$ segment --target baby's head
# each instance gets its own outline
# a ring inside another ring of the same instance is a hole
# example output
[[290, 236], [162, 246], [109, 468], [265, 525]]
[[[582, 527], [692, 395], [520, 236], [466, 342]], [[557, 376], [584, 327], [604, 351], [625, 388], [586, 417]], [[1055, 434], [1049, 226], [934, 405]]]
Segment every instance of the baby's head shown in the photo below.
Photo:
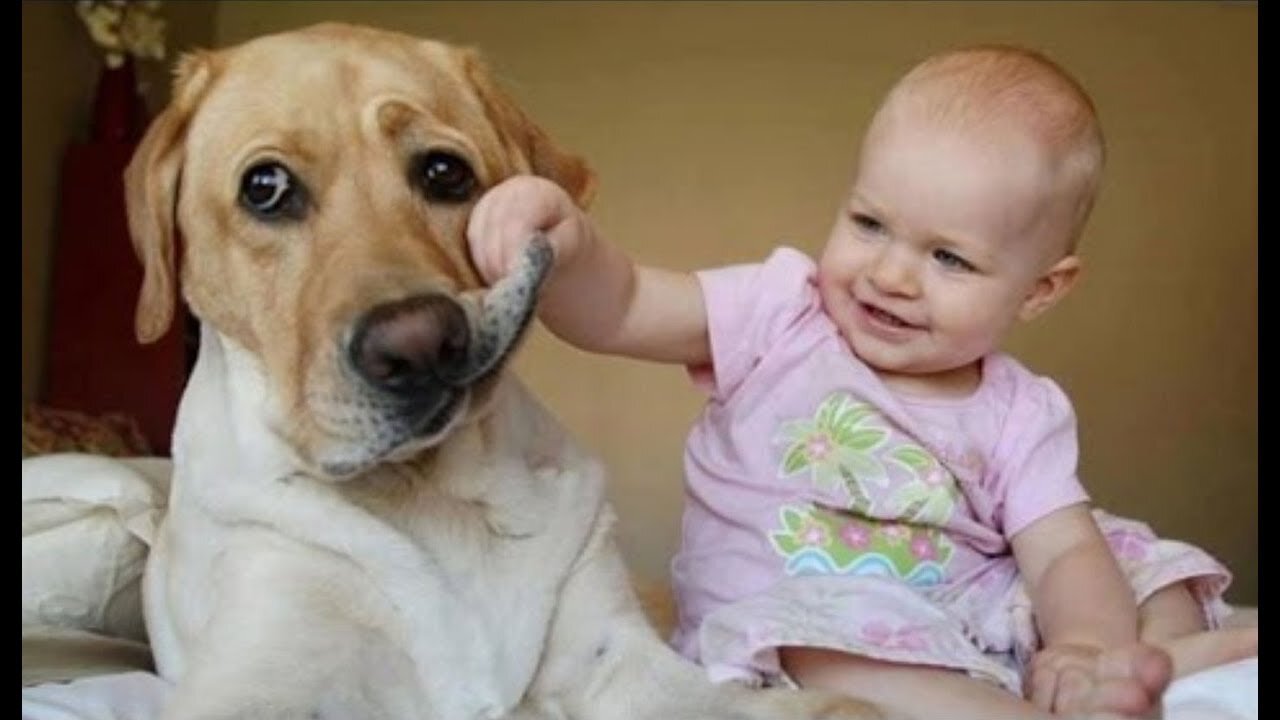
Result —
[[1091, 101], [1077, 83], [1053, 62], [1031, 51], [1008, 47], [984, 46], [940, 54], [916, 66], [893, 87], [874, 117], [863, 142], [857, 175], [848, 199], [837, 218], [821, 262], [820, 285], [825, 306], [854, 351], [874, 368], [893, 373], [942, 376], [959, 371], [971, 375], [979, 359], [995, 349], [1016, 320], [1035, 317], [1061, 299], [1073, 285], [1080, 265], [1074, 251], [1096, 196], [1104, 158], [1103, 139]]
[[[1001, 46], [982, 46], [936, 55], [916, 66], [894, 86], [876, 114], [864, 143], [871, 144], [901, 125], [927, 134], [948, 135], [968, 143], [1004, 144], [1008, 151], [1029, 153], [1039, 176], [1027, 179], [1040, 194], [1020, 201], [1047, 211], [1049, 215], [1023, 241], [1041, 243], [1044, 251], [1054, 254], [1072, 254], [1094, 202], [1103, 169], [1105, 149], [1101, 129], [1090, 97], [1072, 77], [1049, 59], [1030, 50]], [[1020, 199], [1009, 198], [1011, 206]]]

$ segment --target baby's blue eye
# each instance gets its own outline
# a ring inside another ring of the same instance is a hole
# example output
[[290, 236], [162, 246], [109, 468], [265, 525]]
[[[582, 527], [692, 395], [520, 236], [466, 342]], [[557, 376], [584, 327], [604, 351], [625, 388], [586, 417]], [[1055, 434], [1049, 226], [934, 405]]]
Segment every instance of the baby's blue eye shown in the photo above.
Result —
[[934, 259], [944, 266], [950, 269], [961, 270], [970, 272], [976, 269], [974, 265], [958, 255], [948, 250], [942, 249], [938, 249], [933, 252]]

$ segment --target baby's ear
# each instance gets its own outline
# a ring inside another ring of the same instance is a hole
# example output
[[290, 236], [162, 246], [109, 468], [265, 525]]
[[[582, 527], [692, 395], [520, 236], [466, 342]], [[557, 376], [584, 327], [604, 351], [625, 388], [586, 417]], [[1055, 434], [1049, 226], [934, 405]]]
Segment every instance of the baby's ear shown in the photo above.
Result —
[[1019, 309], [1019, 318], [1024, 321], [1030, 321], [1049, 309], [1067, 295], [1077, 282], [1081, 269], [1081, 262], [1077, 255], [1072, 254], [1062, 258], [1038, 278]]

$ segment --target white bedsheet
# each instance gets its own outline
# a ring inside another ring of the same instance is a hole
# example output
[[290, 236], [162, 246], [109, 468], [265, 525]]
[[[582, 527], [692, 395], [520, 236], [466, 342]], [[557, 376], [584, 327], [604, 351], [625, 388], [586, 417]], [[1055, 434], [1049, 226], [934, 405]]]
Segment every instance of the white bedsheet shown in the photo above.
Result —
[[153, 673], [137, 671], [132, 672], [85, 677], [66, 683], [48, 683], [22, 688], [22, 720], [149, 720], [159, 717], [161, 708], [170, 686]]
[[[121, 638], [145, 638], [137, 587], [141, 574], [141, 562], [163, 510], [171, 465], [163, 458], [116, 460], [94, 456], [68, 454], [23, 459], [23, 636], [30, 624], [44, 624], [73, 630], [110, 630]], [[22, 713], [23, 720], [151, 720], [157, 716], [170, 687], [151, 672], [122, 672], [81, 678], [68, 683], [48, 683], [23, 688]], [[1192, 675], [1175, 683], [1166, 694], [1164, 720], [1258, 720], [1258, 679], [1257, 658]], [[1249, 609], [1246, 624], [1256, 625], [1256, 610]], [[121, 664], [132, 656], [111, 654]], [[97, 654], [83, 662], [102, 661]]]
[[1210, 669], [1181, 679], [1173, 684], [1166, 693], [1164, 701], [1164, 720], [1258, 720], [1258, 658], [1254, 657], [1248, 659]]
[[[84, 678], [68, 683], [48, 683], [22, 689], [22, 720], [154, 720], [170, 687], [153, 674], [142, 671]], [[1166, 694], [1163, 720], [1258, 720], [1258, 662], [1256, 657], [1186, 677], [1174, 683]]]

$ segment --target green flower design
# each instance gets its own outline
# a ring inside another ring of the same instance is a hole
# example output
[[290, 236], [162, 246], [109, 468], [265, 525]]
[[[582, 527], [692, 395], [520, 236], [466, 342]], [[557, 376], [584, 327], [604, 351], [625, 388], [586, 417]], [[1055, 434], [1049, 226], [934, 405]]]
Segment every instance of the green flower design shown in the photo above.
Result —
[[786, 444], [778, 472], [784, 478], [807, 472], [811, 482], [820, 487], [833, 489], [844, 486], [852, 498], [852, 507], [870, 512], [870, 501], [862, 487], [869, 482], [885, 488], [889, 481], [886, 469], [874, 452], [886, 442], [888, 430], [870, 425], [875, 417], [871, 405], [854, 401], [848, 394], [838, 393], [829, 397], [820, 404], [813, 418], [787, 422], [780, 429], [777, 440]]
[[942, 526], [949, 520], [960, 498], [958, 486], [953, 475], [924, 449], [914, 445], [904, 444], [895, 448], [888, 454], [891, 459], [911, 472], [917, 481], [903, 484], [888, 499], [886, 509], [894, 516], [905, 522], [916, 524]]

